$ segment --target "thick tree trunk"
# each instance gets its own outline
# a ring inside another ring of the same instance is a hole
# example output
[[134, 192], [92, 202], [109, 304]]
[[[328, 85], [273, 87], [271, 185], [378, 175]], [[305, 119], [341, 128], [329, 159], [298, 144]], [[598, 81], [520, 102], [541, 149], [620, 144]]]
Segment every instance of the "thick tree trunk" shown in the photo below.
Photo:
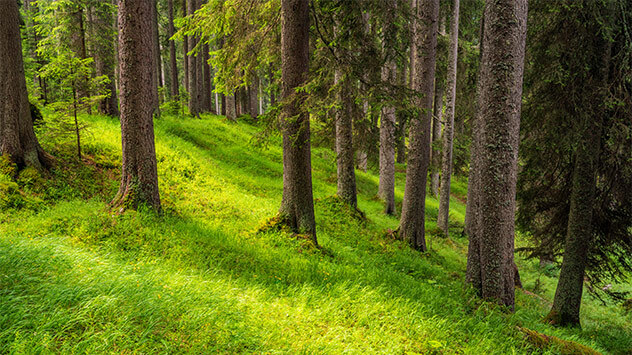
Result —
[[[197, 73], [197, 56], [191, 53], [188, 57], [188, 83], [189, 97], [188, 106], [190, 114], [199, 118], [198, 84], [197, 81], [198, 76]], [[188, 15], [192, 15], [195, 11], [197, 2], [196, 0], [186, 0], [187, 12]], [[187, 51], [190, 52], [195, 49], [197, 42], [196, 37], [189, 37], [187, 41], [188, 47]]]
[[440, 152], [436, 147], [441, 140], [442, 132], [443, 100], [444, 92], [444, 88], [440, 85], [436, 83], [435, 90], [433, 115], [432, 120], [432, 144], [433, 146], [431, 150], [431, 192], [434, 197], [438, 199], [439, 191], [440, 177], [439, 172], [441, 161]]
[[[172, 100], [179, 100], [179, 89], [178, 70], [176, 56], [176, 52], [175, 41], [170, 39], [169, 43], [170, 61], [171, 86], [171, 90], [170, 94]], [[168, 0], [168, 34], [169, 38], [173, 36], [175, 32], [174, 21], [173, 0]]]
[[355, 168], [353, 142], [352, 107], [353, 103], [350, 94], [351, 90], [348, 78], [344, 78], [341, 70], [337, 68], [335, 72], [334, 84], [338, 86], [338, 100], [341, 106], [336, 110], [335, 129], [337, 164], [337, 195], [344, 201], [353, 207], [357, 207], [357, 201], [355, 175]]
[[282, 35], [281, 46], [282, 70], [282, 95], [284, 102], [282, 109], [283, 151], [283, 195], [280, 212], [283, 217], [296, 232], [310, 235], [313, 242], [317, 245], [312, 188], [311, 165], [310, 130], [309, 115], [302, 106], [307, 95], [303, 92], [296, 92], [296, 88], [304, 84], [307, 78], [309, 63], [309, 0], [281, 0]]
[[16, 1], [0, 1], [0, 99], [0, 149], [0, 155], [7, 155], [20, 168], [31, 166], [38, 169], [47, 168], [52, 164], [52, 158], [42, 150], [34, 133], [26, 84], [22, 54], [22, 45], [20, 35], [18, 6]]
[[121, 117], [122, 149], [122, 169], [120, 190], [110, 204], [117, 209], [136, 208], [141, 205], [146, 205], [160, 212], [160, 201], [158, 185], [153, 123], [154, 95], [152, 88], [154, 84], [155, 71], [154, 36], [152, 24], [154, 19], [151, 1], [119, 0], [119, 38], [121, 82]]
[[483, 133], [480, 160], [480, 179], [478, 183], [486, 188], [480, 190], [480, 210], [477, 216], [478, 259], [481, 287], [479, 291], [483, 298], [491, 299], [513, 310], [515, 293], [514, 268], [513, 270], [515, 201], [520, 114], [525, 49], [527, 6], [527, 0], [496, 0], [486, 2], [483, 44], [485, 50], [482, 55], [480, 94], [482, 104], [479, 108]]
[[226, 118], [232, 121], [236, 121], [237, 116], [235, 94], [228, 94], [230, 95], [225, 95], [225, 107], [221, 108], [226, 111], [225, 112]]
[[408, 241], [412, 246], [421, 251], [427, 251], [425, 239], [425, 204], [427, 177], [430, 157], [430, 135], [435, 75], [436, 50], [438, 23], [439, 0], [420, 0], [415, 8], [418, 18], [415, 22], [414, 51], [416, 56], [414, 63], [413, 88], [423, 96], [415, 100], [420, 112], [410, 119], [410, 141], [404, 198], [399, 230], [399, 236], [403, 239]]
[[449, 236], [448, 226], [449, 224], [449, 209], [452, 167], [452, 158], [456, 91], [458, 44], [459, 18], [459, 10], [460, 4], [459, 0], [453, 0], [453, 7], [452, 20], [450, 28], [450, 34], [451, 38], [448, 56], [447, 89], [445, 123], [443, 135], [443, 149], [441, 180], [441, 191], [439, 208], [437, 226], [444, 232], [446, 236]]

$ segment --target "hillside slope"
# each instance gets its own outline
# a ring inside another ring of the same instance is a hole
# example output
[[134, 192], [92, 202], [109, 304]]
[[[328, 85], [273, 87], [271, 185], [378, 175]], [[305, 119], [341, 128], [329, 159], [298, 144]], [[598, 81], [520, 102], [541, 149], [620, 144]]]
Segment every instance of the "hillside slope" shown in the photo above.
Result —
[[[79, 165], [72, 156], [72, 148], [44, 135], [44, 147], [59, 157], [57, 168], [44, 180], [28, 170], [20, 174], [17, 185], [6, 176], [0, 177], [0, 353], [231, 353], [246, 352], [287, 353], [446, 353], [493, 354], [532, 353], [535, 349], [516, 327], [520, 326], [581, 343], [606, 354], [632, 352], [632, 328], [629, 317], [617, 306], [601, 306], [587, 295], [582, 329], [557, 329], [541, 323], [555, 288], [555, 270], [539, 270], [534, 263], [519, 260], [524, 286], [542, 297], [517, 291], [516, 314], [507, 314], [491, 304], [482, 303], [463, 285], [467, 239], [459, 236], [461, 223], [455, 222], [450, 241], [434, 234], [438, 201], [430, 197], [427, 202], [430, 253], [423, 255], [389, 236], [388, 230], [397, 228], [398, 218], [383, 215], [381, 203], [375, 198], [379, 178], [373, 173], [357, 172], [359, 208], [366, 214], [366, 220], [333, 197], [335, 193], [335, 156], [328, 148], [313, 149], [313, 178], [319, 249], [278, 229], [271, 220], [280, 205], [282, 186], [282, 156], [278, 136], [264, 150], [250, 143], [258, 128], [244, 123], [230, 123], [215, 115], [199, 120], [166, 116], [156, 121], [159, 182], [165, 214], [160, 217], [146, 211], [115, 214], [106, 205], [117, 189], [120, 158], [120, 132], [117, 120], [96, 116], [83, 116], [91, 134], [84, 138], [85, 163]], [[451, 217], [463, 221], [466, 182], [457, 179], [453, 192]], [[398, 165], [397, 194], [398, 212], [403, 194], [404, 168]], [[543, 352], [560, 351], [554, 347]]]

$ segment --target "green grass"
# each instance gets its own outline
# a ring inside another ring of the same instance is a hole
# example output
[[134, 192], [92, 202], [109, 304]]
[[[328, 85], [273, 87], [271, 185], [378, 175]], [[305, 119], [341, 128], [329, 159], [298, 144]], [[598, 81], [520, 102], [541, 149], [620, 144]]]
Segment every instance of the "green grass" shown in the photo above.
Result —
[[[429, 253], [424, 255], [389, 237], [385, 231], [397, 228], [399, 218], [383, 215], [381, 204], [375, 197], [379, 177], [373, 172], [357, 172], [360, 209], [366, 213], [366, 221], [358, 217], [336, 198], [334, 153], [324, 148], [313, 149], [313, 177], [318, 239], [322, 250], [280, 231], [256, 232], [278, 210], [282, 189], [282, 156], [278, 136], [263, 150], [250, 143], [258, 128], [244, 123], [230, 123], [212, 115], [200, 120], [167, 116], [155, 121], [160, 190], [165, 213], [159, 217], [148, 211], [113, 214], [106, 206], [117, 190], [120, 158], [120, 132], [117, 120], [96, 116], [83, 116], [91, 133], [84, 138], [85, 163], [78, 163], [72, 156], [72, 149], [46, 137], [42, 144], [59, 158], [56, 169], [42, 179], [18, 178], [18, 190], [6, 177], [0, 180], [0, 192], [7, 202], [0, 211], [0, 353], [334, 353], [441, 353], [498, 354], [539, 352], [526, 342], [517, 325], [584, 344], [601, 352], [622, 354], [632, 352], [632, 328], [629, 315], [616, 305], [603, 306], [586, 295], [582, 313], [583, 329], [559, 329], [541, 323], [555, 289], [555, 273], [544, 274], [534, 262], [518, 260], [525, 286], [532, 291], [538, 280], [539, 298], [518, 290], [516, 311], [513, 315], [477, 299], [463, 283], [468, 241], [461, 236], [466, 180], [457, 178], [454, 182], [451, 216], [454, 220], [450, 240], [435, 235], [438, 200], [427, 198]], [[398, 166], [396, 197], [399, 209], [403, 195], [404, 166]]]

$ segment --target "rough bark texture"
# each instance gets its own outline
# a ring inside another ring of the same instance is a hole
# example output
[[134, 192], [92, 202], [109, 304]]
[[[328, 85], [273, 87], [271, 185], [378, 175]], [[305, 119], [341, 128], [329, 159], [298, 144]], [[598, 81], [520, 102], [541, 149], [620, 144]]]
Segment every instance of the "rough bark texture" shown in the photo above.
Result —
[[443, 135], [443, 150], [440, 195], [440, 200], [437, 225], [444, 232], [446, 236], [449, 236], [448, 226], [449, 224], [449, 207], [450, 191], [452, 168], [452, 160], [454, 125], [456, 94], [457, 64], [458, 48], [459, 14], [460, 0], [453, 0], [453, 6], [452, 21], [450, 27], [450, 45], [448, 57], [447, 89], [445, 123]]
[[[389, 215], [395, 215], [395, 196], [394, 192], [395, 186], [395, 156], [396, 134], [396, 111], [394, 107], [389, 105], [382, 108], [382, 113], [380, 123], [379, 167], [379, 178], [378, 197], [384, 201], [384, 212]], [[382, 68], [382, 81], [396, 84], [397, 69], [395, 61], [391, 60]]]
[[119, 1], [119, 49], [121, 84], [121, 117], [122, 149], [122, 172], [120, 189], [111, 204], [118, 209], [135, 208], [141, 205], [146, 205], [160, 211], [160, 201], [158, 185], [153, 123], [154, 97], [152, 91], [155, 70], [154, 63], [155, 57], [154, 34], [152, 30], [152, 23], [155, 19], [152, 13], [152, 5], [150, 1], [123, 0]]
[[282, 0], [281, 5], [282, 33], [281, 47], [282, 69], [282, 96], [285, 103], [282, 108], [283, 152], [283, 195], [280, 212], [283, 217], [296, 232], [310, 235], [314, 243], [317, 244], [312, 190], [310, 136], [309, 114], [302, 108], [306, 93], [296, 92], [296, 88], [302, 85], [307, 78], [309, 63], [309, 0]]
[[[588, 254], [594, 234], [593, 223], [593, 211], [596, 195], [597, 173], [601, 148], [601, 141], [604, 118], [607, 114], [606, 110], [603, 103], [595, 114], [583, 112], [577, 115], [583, 115], [582, 130], [575, 153], [575, 159], [566, 238], [562, 265], [552, 308], [546, 319], [553, 324], [561, 325], [580, 326], [580, 310], [585, 272], [588, 261]], [[603, 64], [599, 73], [603, 88], [608, 88], [608, 79], [612, 44], [604, 40]], [[602, 102], [607, 102], [607, 89], [602, 89]]]
[[475, 235], [479, 256], [475, 263], [481, 266], [476, 270], [470, 268], [470, 272], [480, 272], [480, 293], [483, 298], [491, 299], [513, 310], [515, 293], [514, 289], [515, 285], [513, 263], [514, 239], [515, 200], [520, 116], [526, 32], [527, 0], [496, 0], [486, 2], [483, 44], [485, 49], [483, 53], [481, 65], [481, 104], [479, 111], [483, 133], [481, 142], [480, 171], [480, 208]]
[[19, 24], [19, 11], [16, 1], [0, 1], [0, 134], [0, 155], [7, 155], [20, 168], [31, 166], [38, 169], [49, 167], [53, 159], [42, 150], [34, 133], [26, 85]]
[[432, 195], [437, 199], [439, 195], [439, 185], [440, 181], [439, 168], [441, 161], [440, 151], [436, 147], [441, 140], [442, 134], [442, 128], [443, 104], [444, 88], [436, 82], [435, 90], [434, 105], [432, 121], [432, 143], [433, 147], [431, 150], [431, 160], [432, 164], [431, 173], [431, 182], [430, 186]]
[[222, 113], [226, 115], [226, 118], [231, 119], [229, 120], [236, 121], [237, 116], [236, 109], [235, 94], [228, 94], [230, 95], [225, 95], [225, 107], [222, 108], [223, 112], [224, 110], [226, 111]]
[[94, 25], [94, 32], [97, 37], [101, 39], [94, 50], [96, 73], [97, 76], [106, 75], [110, 81], [107, 86], [108, 96], [99, 103], [98, 109], [101, 114], [112, 116], [119, 116], [118, 100], [115, 83], [115, 37], [111, 31], [113, 24], [112, 12], [97, 8], [93, 17]]
[[[197, 81], [198, 76], [197, 73], [197, 57], [192, 53], [188, 55], [188, 85], [189, 97], [188, 106], [190, 114], [199, 118], [198, 84]], [[197, 1], [195, 0], [186, 0], [187, 8], [187, 14], [191, 15], [195, 12]], [[194, 37], [189, 37], [187, 42], [188, 46], [187, 51], [190, 52], [195, 49], [197, 42]]]
[[352, 114], [353, 106], [352, 99], [350, 95], [351, 90], [348, 78], [344, 78], [340, 69], [336, 69], [335, 74], [334, 83], [339, 86], [338, 91], [338, 100], [341, 106], [336, 110], [335, 121], [335, 126], [337, 173], [337, 193], [339, 197], [353, 207], [357, 207], [357, 197], [356, 190], [354, 152], [352, 136], [353, 136]]
[[408, 159], [405, 190], [399, 230], [399, 236], [421, 251], [426, 251], [425, 232], [425, 206], [426, 188], [430, 154], [430, 135], [435, 74], [436, 48], [438, 24], [439, 0], [419, 0], [415, 9], [418, 17], [415, 23], [414, 45], [415, 59], [413, 67], [413, 88], [423, 96], [415, 100], [420, 113], [411, 118]]
[[[172, 99], [178, 100], [179, 96], [179, 87], [178, 72], [176, 56], [176, 52], [175, 41], [169, 40], [170, 63], [171, 85], [171, 90], [170, 94]], [[174, 21], [173, 4], [173, 0], [168, 0], [168, 35], [170, 39], [175, 33]]]
[[[188, 44], [189, 38], [185, 35], [183, 38], [183, 65], [184, 89], [190, 94], [189, 71], [189, 59], [188, 52], [189, 48]], [[181, 10], [182, 12], [182, 17], [187, 15], [187, 0], [182, 0], [181, 2], [182, 6]]]

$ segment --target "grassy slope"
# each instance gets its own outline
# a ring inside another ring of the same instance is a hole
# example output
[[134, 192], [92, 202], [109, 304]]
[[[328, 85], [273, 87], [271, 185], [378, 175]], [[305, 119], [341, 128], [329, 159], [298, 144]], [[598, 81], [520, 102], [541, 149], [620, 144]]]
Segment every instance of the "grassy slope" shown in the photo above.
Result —
[[[431, 252], [425, 256], [386, 236], [384, 230], [397, 228], [398, 219], [381, 214], [381, 205], [375, 198], [378, 181], [376, 174], [358, 172], [359, 207], [368, 215], [366, 223], [352, 216], [346, 208], [331, 197], [335, 192], [335, 157], [329, 149], [317, 148], [313, 150], [313, 172], [319, 242], [322, 250], [278, 232], [254, 233], [278, 209], [282, 190], [282, 158], [277, 137], [266, 150], [255, 148], [249, 141], [257, 129], [244, 123], [232, 124], [213, 116], [200, 120], [165, 118], [156, 121], [157, 148], [161, 193], [166, 212], [162, 218], [143, 211], [113, 215], [104, 204], [117, 191], [117, 171], [120, 158], [120, 136], [118, 122], [103, 117], [87, 116], [91, 134], [83, 141], [89, 164], [78, 166], [50, 141], [47, 148], [62, 157], [52, 180], [20, 179], [22, 209], [0, 211], [0, 353], [78, 352], [105, 353], [237, 352], [328, 353], [352, 352], [415, 353], [532, 353], [517, 329], [517, 325], [578, 341], [602, 352], [621, 353], [632, 350], [632, 331], [629, 318], [616, 306], [603, 307], [587, 297], [583, 312], [584, 331], [552, 328], [539, 322], [549, 308], [546, 300], [517, 291], [516, 313], [508, 315], [490, 304], [481, 304], [463, 284], [467, 241], [458, 235], [456, 222], [452, 241], [430, 235]], [[556, 280], [540, 272], [534, 263], [520, 261], [524, 285], [533, 290], [537, 277], [543, 298], [551, 300]], [[464, 214], [465, 181], [455, 181], [451, 215], [461, 222]], [[428, 231], [434, 230], [438, 200], [427, 198]], [[396, 196], [399, 204], [403, 195], [404, 167], [398, 167]]]

